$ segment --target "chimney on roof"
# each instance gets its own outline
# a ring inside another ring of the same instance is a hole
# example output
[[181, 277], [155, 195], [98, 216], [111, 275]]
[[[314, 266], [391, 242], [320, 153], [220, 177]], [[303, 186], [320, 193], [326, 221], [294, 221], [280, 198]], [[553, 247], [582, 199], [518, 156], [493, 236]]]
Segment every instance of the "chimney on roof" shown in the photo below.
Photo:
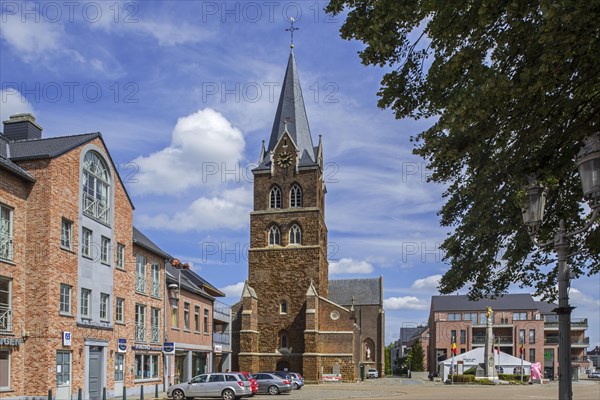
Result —
[[19, 141], [26, 140], [41, 139], [42, 133], [42, 127], [35, 122], [35, 117], [29, 113], [23, 113], [21, 114], [11, 115], [8, 120], [4, 121], [4, 130], [3, 134], [4, 138], [10, 141]]

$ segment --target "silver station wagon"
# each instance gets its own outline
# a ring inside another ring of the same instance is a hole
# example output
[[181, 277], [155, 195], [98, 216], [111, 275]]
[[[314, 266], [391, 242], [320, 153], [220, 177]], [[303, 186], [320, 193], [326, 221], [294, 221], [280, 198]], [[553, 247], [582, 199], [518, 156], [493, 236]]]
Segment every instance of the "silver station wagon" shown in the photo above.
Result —
[[178, 400], [191, 399], [195, 397], [208, 398], [221, 398], [224, 400], [233, 400], [252, 395], [250, 383], [244, 375], [239, 373], [214, 373], [199, 375], [186, 382], [171, 386], [167, 392], [168, 397]]

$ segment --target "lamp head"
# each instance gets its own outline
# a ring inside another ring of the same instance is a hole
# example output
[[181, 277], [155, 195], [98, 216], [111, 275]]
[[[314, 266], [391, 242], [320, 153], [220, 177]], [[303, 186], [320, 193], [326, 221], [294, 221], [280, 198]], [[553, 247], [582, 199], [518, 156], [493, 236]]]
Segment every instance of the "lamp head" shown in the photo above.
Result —
[[594, 209], [600, 206], [600, 132], [596, 132], [584, 140], [584, 145], [579, 152], [576, 158], [576, 163], [579, 171], [584, 197], [589, 203], [591, 208]]

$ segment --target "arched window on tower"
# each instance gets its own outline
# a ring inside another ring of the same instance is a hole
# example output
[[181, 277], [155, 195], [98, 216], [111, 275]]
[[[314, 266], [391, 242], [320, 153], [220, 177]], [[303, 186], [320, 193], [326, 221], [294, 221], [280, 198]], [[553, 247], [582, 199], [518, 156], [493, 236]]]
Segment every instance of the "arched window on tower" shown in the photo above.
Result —
[[272, 226], [269, 231], [269, 245], [271, 246], [280, 245], [281, 243], [280, 229], [276, 226]]
[[290, 195], [290, 207], [294, 208], [297, 207], [302, 207], [302, 192], [301, 188], [297, 185], [296, 184], [291, 188]]
[[288, 348], [288, 337], [286, 332], [284, 331], [283, 330], [280, 334], [279, 339], [279, 347], [282, 348]]
[[96, 220], [105, 224], [109, 224], [111, 207], [110, 194], [111, 179], [107, 165], [100, 155], [94, 151], [90, 151], [85, 154], [83, 165], [83, 180], [82, 209], [84, 214]]
[[289, 234], [289, 244], [292, 245], [300, 245], [301, 243], [301, 230], [299, 226], [294, 224], [290, 229]]
[[270, 208], [272, 209], [281, 208], [281, 191], [279, 187], [275, 186], [271, 189], [270, 194]]

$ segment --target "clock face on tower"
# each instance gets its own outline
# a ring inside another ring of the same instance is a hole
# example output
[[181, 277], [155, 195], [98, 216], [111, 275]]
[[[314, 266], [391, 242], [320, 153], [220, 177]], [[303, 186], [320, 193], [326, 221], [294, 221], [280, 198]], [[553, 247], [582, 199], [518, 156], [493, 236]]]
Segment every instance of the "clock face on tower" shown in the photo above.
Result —
[[290, 166], [292, 162], [292, 154], [291, 154], [287, 152], [282, 152], [277, 158], [276, 162], [278, 166], [283, 167], [281, 168], [286, 168]]

